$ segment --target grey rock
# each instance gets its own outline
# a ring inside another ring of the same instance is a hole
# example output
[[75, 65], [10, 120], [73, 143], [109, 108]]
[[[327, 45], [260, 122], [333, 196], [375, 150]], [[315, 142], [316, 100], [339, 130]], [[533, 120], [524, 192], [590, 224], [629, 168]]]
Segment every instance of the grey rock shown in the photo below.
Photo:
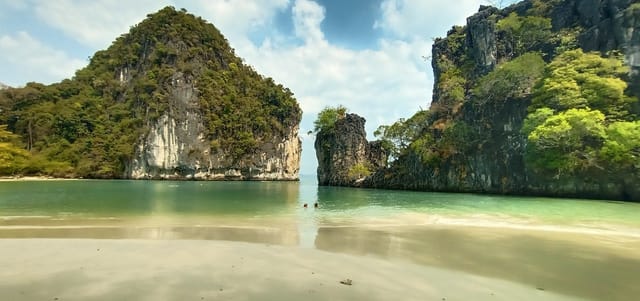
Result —
[[148, 134], [140, 139], [134, 157], [126, 169], [124, 177], [136, 179], [249, 180], [298, 180], [301, 145], [298, 135], [298, 125], [290, 127], [284, 136], [275, 136], [269, 141], [261, 146], [258, 152], [239, 162], [232, 161], [230, 155], [220, 151], [213, 152], [205, 136], [205, 128], [198, 104], [197, 91], [189, 78], [180, 73], [175, 73], [172, 80], [170, 103], [172, 110], [166, 112], [152, 125]]
[[319, 185], [324, 186], [328, 185], [337, 186], [357, 186], [364, 181], [364, 177], [355, 177], [349, 175], [349, 171], [359, 163], [367, 167], [369, 171], [374, 172], [382, 168], [386, 167], [388, 155], [379, 142], [368, 142], [366, 138], [365, 126], [365, 119], [355, 114], [347, 114], [344, 118], [339, 119], [335, 124], [333, 129], [328, 131], [321, 131], [317, 134], [314, 147], [315, 147], [318, 164], [317, 175]]

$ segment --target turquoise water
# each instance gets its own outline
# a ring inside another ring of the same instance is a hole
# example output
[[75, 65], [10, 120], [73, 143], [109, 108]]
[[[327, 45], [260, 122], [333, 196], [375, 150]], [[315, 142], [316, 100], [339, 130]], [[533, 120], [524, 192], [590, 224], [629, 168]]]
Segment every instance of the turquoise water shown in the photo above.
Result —
[[[184, 217], [192, 216], [231, 217], [283, 217], [299, 215], [304, 203], [308, 203], [315, 219], [356, 220], [365, 217], [383, 217], [408, 213], [457, 218], [472, 217], [560, 225], [583, 224], [609, 224], [640, 227], [640, 204], [632, 203], [587, 200], [439, 193], [359, 189], [335, 187], [317, 187], [314, 177], [303, 177], [301, 182], [242, 182], [104, 181], [96, 180], [0, 182], [0, 217], [52, 216], [57, 217], [127, 217], [160, 215]], [[320, 204], [318, 209], [311, 208], [314, 202]]]
[[635, 281], [640, 265], [640, 204], [607, 201], [375, 190], [317, 186], [314, 177], [303, 177], [300, 182], [208, 182], [71, 180], [67, 181], [0, 181], [0, 238], [32, 238], [200, 240], [234, 241], [308, 249], [359, 256], [370, 256], [393, 262], [404, 262], [515, 282], [531, 287], [533, 293], [542, 289], [584, 300], [633, 300], [640, 295], [640, 288]]

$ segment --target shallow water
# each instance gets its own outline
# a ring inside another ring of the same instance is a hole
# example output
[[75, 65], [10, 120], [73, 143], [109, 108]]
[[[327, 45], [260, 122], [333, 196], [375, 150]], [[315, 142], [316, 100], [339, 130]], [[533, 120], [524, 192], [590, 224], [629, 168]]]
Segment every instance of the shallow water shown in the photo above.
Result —
[[632, 300], [640, 295], [640, 288], [635, 281], [640, 265], [640, 204], [616, 202], [394, 191], [317, 187], [313, 178], [303, 178], [301, 182], [185, 182], [155, 181], [46, 181], [0, 182], [0, 238], [47, 238], [201, 240], [232, 241], [274, 245], [375, 259], [398, 264], [408, 264], [512, 282], [531, 289], [532, 294], [541, 291], [588, 300]]

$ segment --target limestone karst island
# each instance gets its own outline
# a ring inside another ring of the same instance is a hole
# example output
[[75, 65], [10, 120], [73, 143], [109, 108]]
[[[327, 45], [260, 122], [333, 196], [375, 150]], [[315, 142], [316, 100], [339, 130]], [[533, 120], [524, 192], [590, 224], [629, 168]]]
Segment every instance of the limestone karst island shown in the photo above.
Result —
[[[524, 1], [503, 10], [483, 5], [478, 13], [468, 18], [466, 26], [454, 26], [445, 37], [434, 40], [431, 58], [435, 76], [431, 108], [392, 124], [379, 126], [377, 134], [381, 139], [374, 145], [367, 142], [363, 118], [330, 107], [322, 112], [316, 124], [319, 131], [315, 146], [319, 163], [318, 172], [319, 184], [433, 191], [539, 195], [640, 201], [640, 102], [640, 34], [638, 30], [639, 3], [632, 4], [628, 1]], [[392, 156], [393, 162], [388, 163], [386, 156]]]
[[297, 133], [302, 111], [290, 90], [259, 74], [235, 55], [224, 36], [211, 24], [190, 14], [170, 8], [165, 8], [148, 17], [115, 40], [109, 48], [95, 53], [86, 67], [76, 72], [74, 77], [49, 86], [31, 82], [23, 88], [2, 90], [0, 98], [0, 123], [7, 141], [13, 143], [7, 157], [0, 166], [0, 173], [7, 175], [44, 175], [58, 177], [155, 179], [190, 179], [297, 180], [298, 176], [301, 147]]
[[222, 0], [165, 2], [108, 0], [84, 1], [0, 1], [0, 251], [0, 300], [417, 300], [630, 301], [640, 297], [640, 111], [640, 3], [636, 0], [483, 0], [443, 1]]

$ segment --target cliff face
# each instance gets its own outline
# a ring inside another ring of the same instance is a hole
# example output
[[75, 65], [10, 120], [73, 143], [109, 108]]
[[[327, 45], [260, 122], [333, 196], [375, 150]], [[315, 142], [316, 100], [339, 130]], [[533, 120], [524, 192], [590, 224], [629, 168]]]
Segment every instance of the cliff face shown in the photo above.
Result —
[[11, 131], [22, 136], [27, 148], [42, 157], [42, 165], [28, 166], [28, 172], [61, 176], [95, 178], [170, 179], [227, 180], [298, 180], [301, 145], [298, 132], [302, 113], [290, 90], [259, 74], [236, 55], [222, 34], [211, 24], [182, 10], [166, 7], [147, 18], [116, 39], [108, 49], [96, 52], [87, 67], [78, 71], [73, 78], [48, 86], [30, 82], [25, 88], [3, 90], [0, 94], [0, 124], [7, 124]]
[[324, 186], [328, 185], [335, 186], [359, 186], [365, 178], [374, 172], [386, 166], [388, 156], [379, 142], [367, 142], [365, 128], [365, 119], [355, 114], [347, 114], [342, 118], [338, 119], [331, 130], [323, 130], [317, 133], [315, 144], [316, 155], [318, 160], [317, 176], [319, 185]]
[[271, 137], [250, 154], [237, 161], [226, 151], [212, 149], [205, 133], [207, 132], [198, 99], [198, 90], [189, 80], [180, 74], [175, 74], [172, 83], [169, 102], [172, 109], [166, 112], [155, 122], [150, 121], [148, 133], [141, 138], [135, 149], [135, 154], [125, 172], [125, 177], [135, 179], [186, 179], [209, 180], [298, 180], [301, 148], [297, 124], [287, 128], [285, 133]]
[[[429, 116], [420, 134], [430, 137], [430, 152], [416, 141], [389, 167], [366, 178], [362, 186], [367, 187], [459, 192], [481, 192], [507, 194], [529, 194], [568, 197], [581, 197], [640, 201], [640, 175], [638, 161], [630, 167], [617, 170], [593, 164], [572, 173], [545, 173], [534, 167], [527, 159], [528, 136], [522, 130], [525, 119], [531, 111], [534, 85], [519, 87], [523, 91], [509, 92], [503, 99], [494, 95], [488, 98], [479, 97], [478, 87], [483, 77], [501, 65], [529, 51], [540, 52], [546, 62], [552, 61], [566, 44], [552, 37], [566, 37], [575, 34], [575, 43], [571, 47], [605, 54], [613, 50], [621, 52], [630, 71], [625, 79], [629, 87], [626, 92], [631, 96], [640, 96], [639, 53], [640, 7], [629, 0], [567, 0], [563, 1], [524, 1], [503, 10], [483, 6], [476, 15], [468, 18], [466, 27], [452, 29], [447, 38], [436, 40], [433, 47], [432, 63], [435, 75], [434, 96]], [[547, 17], [551, 20], [551, 37], [541, 42], [517, 43], [515, 38], [499, 29], [498, 22], [514, 13], [519, 16], [525, 16], [535, 10], [538, 16]], [[448, 135], [447, 129], [460, 124], [464, 125], [464, 134], [459, 134], [459, 140], [466, 140], [464, 147], [451, 141], [456, 135]], [[629, 107], [629, 122], [637, 121], [638, 106], [637, 101]], [[454, 88], [464, 91], [464, 98], [455, 97]], [[599, 159], [580, 157], [585, 161]], [[433, 160], [433, 151], [440, 155]]]

